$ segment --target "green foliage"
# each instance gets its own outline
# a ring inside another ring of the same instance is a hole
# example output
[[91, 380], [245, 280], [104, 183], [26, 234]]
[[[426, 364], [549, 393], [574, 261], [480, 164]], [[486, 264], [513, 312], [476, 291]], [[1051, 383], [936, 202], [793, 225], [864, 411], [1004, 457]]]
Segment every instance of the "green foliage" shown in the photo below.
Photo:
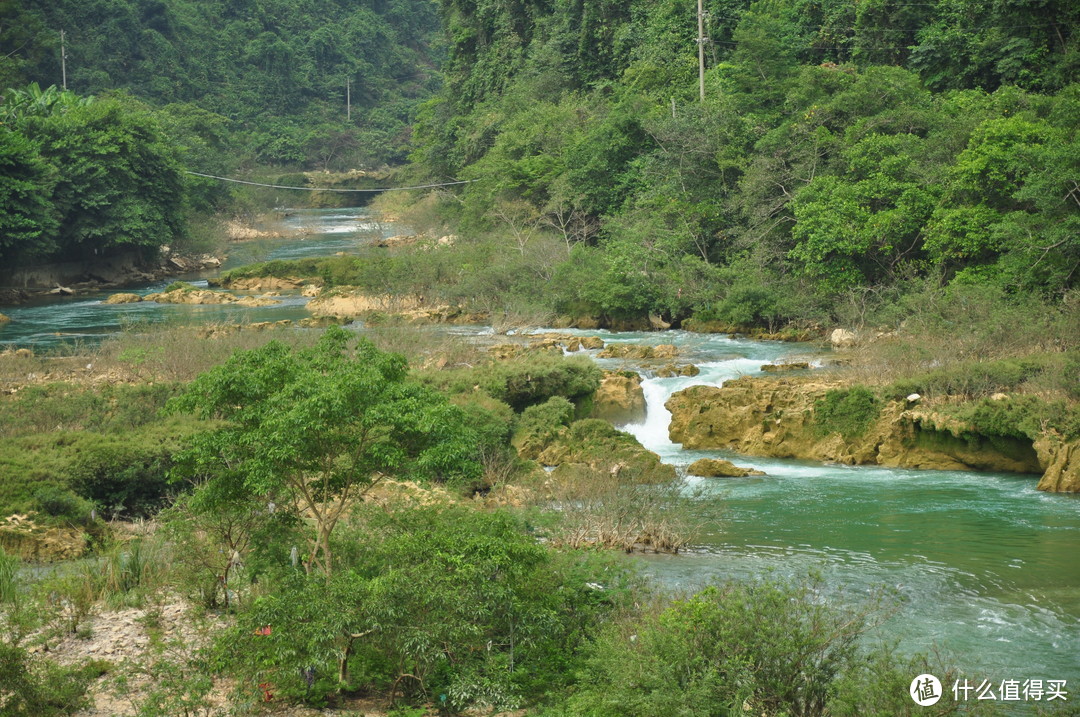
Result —
[[86, 691], [89, 684], [97, 675], [93, 667], [85, 668], [60, 666], [48, 661], [36, 658], [22, 647], [0, 640], [0, 695], [4, 695], [3, 713], [12, 717], [46, 717], [68, 715], [84, 706], [87, 700]]
[[[240, 147], [261, 162], [307, 162], [319, 168], [346, 169], [362, 165], [373, 166], [403, 158], [411, 114], [418, 102], [429, 97], [439, 82], [435, 66], [442, 54], [436, 46], [438, 23], [436, 5], [428, 0], [390, 0], [378, 3], [346, 3], [318, 0], [302, 5], [284, 2], [201, 3], [190, 0], [136, 4], [121, 0], [105, 0], [92, 5], [66, 0], [32, 7], [0, 7], [0, 25], [15, 51], [4, 59], [16, 83], [59, 79], [59, 40], [55, 28], [66, 27], [68, 85], [87, 95], [124, 89], [156, 105], [197, 106], [203, 112], [237, 120], [228, 130], [241, 138]], [[212, 173], [221, 160], [191, 140], [191, 113], [182, 126], [173, 128], [176, 138], [190, 148], [195, 170]], [[196, 135], [208, 139], [214, 135], [205, 124]], [[346, 117], [347, 84], [350, 90], [351, 119]]]
[[[1043, 9], [940, 2], [899, 8], [785, 0], [780, 3], [708, 1], [710, 47], [704, 100], [698, 100], [693, 47], [677, 39], [693, 29], [693, 10], [671, 2], [574, 5], [475, 6], [442, 1], [450, 39], [446, 87], [418, 118], [416, 162], [433, 176], [459, 175], [482, 180], [465, 188], [453, 213], [462, 233], [496, 232], [505, 255], [545, 235], [563, 241], [569, 255], [537, 272], [547, 289], [541, 294], [519, 281], [483, 281], [484, 289], [511, 293], [564, 315], [596, 317], [613, 325], [655, 314], [676, 322], [689, 316], [774, 328], [786, 321], [836, 320], [836, 299], [863, 290], [903, 290], [909, 278], [935, 277], [944, 266], [943, 282], [1000, 286], [1005, 292], [1038, 292], [1058, 301], [1077, 281], [1079, 202], [1071, 177], [1076, 174], [1077, 35], [1068, 29], [1052, 39], [1029, 23], [1071, 27], [1077, 12], [1058, 3]], [[440, 261], [440, 276], [474, 276], [483, 265], [455, 247], [456, 262]], [[611, 38], [584, 58], [583, 36]], [[962, 20], [984, 16], [989, 24], [972, 30]]]
[[49, 515], [79, 522], [86, 520], [94, 503], [106, 516], [143, 517], [151, 515], [176, 493], [176, 487], [168, 483], [167, 474], [175, 454], [185, 439], [206, 426], [202, 423], [188, 420], [171, 420], [132, 429], [123, 434], [104, 434], [82, 430], [72, 430], [0, 440], [0, 506], [7, 511], [43, 510]]
[[712, 586], [688, 598], [612, 624], [592, 646], [578, 689], [557, 714], [638, 717], [680, 714], [723, 715], [743, 712], [810, 715], [832, 714], [831, 704], [838, 682], [861, 663], [856, 641], [870, 626], [869, 612], [844, 611], [832, 608], [815, 593], [821, 586], [813, 582], [797, 583], [770, 580]]
[[[504, 513], [483, 513], [467, 507], [436, 506], [410, 510], [368, 512], [361, 532], [347, 537], [339, 552], [342, 568], [329, 580], [314, 580], [297, 570], [278, 591], [259, 600], [221, 644], [222, 649], [245, 666], [252, 682], [272, 681], [281, 694], [318, 703], [340, 688], [391, 688], [411, 698], [446, 693], [448, 708], [455, 711], [470, 705], [515, 706], [566, 683], [577, 660], [575, 656], [600, 619], [624, 594], [625, 579], [620, 570], [588, 556], [556, 553], [537, 543], [517, 520]], [[601, 580], [608, 587], [597, 591], [586, 584]]]
[[92, 429], [102, 433], [116, 433], [139, 427], [155, 420], [158, 412], [181, 388], [177, 383], [155, 381], [150, 383], [103, 385], [90, 388], [61, 383], [33, 385], [22, 388], [17, 394], [0, 399], [0, 435], [8, 437], [37, 434], [58, 430], [73, 432]]
[[0, 604], [7, 604], [14, 603], [18, 598], [20, 590], [19, 570], [21, 566], [21, 562], [18, 556], [9, 555], [0, 547]]
[[542, 404], [538, 404], [525, 408], [516, 424], [512, 441], [521, 456], [528, 458], [534, 458], [556, 438], [560, 429], [570, 424], [574, 416], [574, 405], [568, 400], [560, 396], [553, 396]]
[[183, 236], [184, 183], [175, 149], [167, 142], [150, 109], [123, 95], [91, 102], [52, 88], [43, 92], [33, 84], [26, 90], [7, 90], [0, 112], [6, 118], [2, 157], [13, 172], [0, 186], [0, 201], [17, 201], [21, 206], [6, 223], [5, 232], [0, 239], [0, 252], [20, 260], [64, 257], [75, 260], [124, 251], [159, 247]]
[[823, 397], [815, 403], [813, 414], [816, 430], [822, 435], [837, 433], [848, 439], [859, 436], [867, 430], [880, 413], [880, 405], [873, 391], [865, 387], [857, 386], [848, 389], [834, 389], [827, 391]]
[[382, 353], [364, 338], [349, 350], [350, 333], [332, 326], [314, 347], [294, 351], [276, 340], [254, 350], [235, 353], [228, 361], [197, 378], [183, 395], [170, 402], [171, 409], [226, 421], [225, 426], [196, 436], [178, 460], [175, 476], [199, 484], [204, 508], [212, 511], [216, 503], [244, 496], [298, 504], [312, 513], [316, 524], [309, 558], [329, 576], [332, 571], [330, 535], [349, 501], [385, 474], [424, 480], [467, 481], [479, 476], [474, 432], [465, 424], [463, 412], [434, 391], [409, 379], [404, 357]]

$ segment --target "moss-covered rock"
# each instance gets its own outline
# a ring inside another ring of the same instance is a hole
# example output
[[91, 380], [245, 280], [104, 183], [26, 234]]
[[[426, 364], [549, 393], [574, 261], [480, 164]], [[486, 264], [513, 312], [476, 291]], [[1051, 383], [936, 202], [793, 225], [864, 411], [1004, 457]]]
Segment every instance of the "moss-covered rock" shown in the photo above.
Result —
[[704, 477], [741, 477], [766, 475], [763, 471], [737, 466], [729, 461], [718, 459], [702, 458], [690, 465], [687, 470], [689, 474]]
[[573, 403], [561, 396], [553, 396], [544, 403], [527, 407], [518, 419], [511, 442], [522, 458], [535, 459], [558, 438], [560, 431], [571, 423], [575, 410]]
[[573, 465], [584, 466], [591, 470], [631, 476], [635, 482], [654, 483], [669, 481], [676, 477], [673, 466], [662, 464], [658, 455], [646, 449], [631, 435], [621, 432], [605, 421], [597, 419], [587, 419], [576, 422], [560, 430], [554, 442], [538, 456], [539, 462], [547, 466], [556, 466], [555, 478], [573, 474]]
[[675, 394], [666, 405], [671, 412], [670, 439], [692, 449], [730, 449], [752, 455], [923, 469], [978, 470], [1043, 473], [1049, 466], [1038, 454], [1029, 438], [981, 433], [971, 423], [922, 405], [909, 406], [906, 401], [880, 401], [869, 391], [840, 381], [790, 377], [778, 378], [745, 377], [728, 382], [721, 387], [695, 386]]

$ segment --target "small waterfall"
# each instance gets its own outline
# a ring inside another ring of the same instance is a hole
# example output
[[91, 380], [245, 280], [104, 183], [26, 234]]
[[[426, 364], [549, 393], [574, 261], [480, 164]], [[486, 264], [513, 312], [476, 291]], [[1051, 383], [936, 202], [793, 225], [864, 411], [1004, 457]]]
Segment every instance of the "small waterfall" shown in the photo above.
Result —
[[693, 377], [645, 378], [641, 384], [647, 407], [646, 418], [642, 423], [624, 426], [623, 430], [632, 435], [647, 449], [657, 453], [665, 463], [678, 462], [681, 446], [670, 441], [668, 430], [672, 415], [664, 405], [673, 394], [689, 387], [699, 385], [720, 386], [726, 381], [739, 376], [757, 372], [766, 361], [758, 359], [737, 358], [723, 361], [699, 364], [700, 373]]

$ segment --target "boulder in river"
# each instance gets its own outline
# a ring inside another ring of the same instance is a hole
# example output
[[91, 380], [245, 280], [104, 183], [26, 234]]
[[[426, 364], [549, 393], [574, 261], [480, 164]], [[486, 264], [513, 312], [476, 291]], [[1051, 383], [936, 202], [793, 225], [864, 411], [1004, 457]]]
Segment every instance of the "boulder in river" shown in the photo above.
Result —
[[0, 324], [6, 323], [11, 321], [10, 317], [7, 316], [1, 313], [0, 314]]
[[779, 372], [801, 370], [805, 370], [810, 368], [810, 364], [807, 362], [791, 362], [787, 363], [766, 364], [761, 366], [762, 372]]
[[122, 304], [135, 303], [143, 301], [143, 297], [137, 294], [121, 292], [121, 293], [112, 294], [101, 303], [106, 304]]
[[727, 460], [719, 459], [702, 458], [688, 466], [688, 474], [705, 477], [741, 477], [766, 475], [763, 471], [737, 466]]

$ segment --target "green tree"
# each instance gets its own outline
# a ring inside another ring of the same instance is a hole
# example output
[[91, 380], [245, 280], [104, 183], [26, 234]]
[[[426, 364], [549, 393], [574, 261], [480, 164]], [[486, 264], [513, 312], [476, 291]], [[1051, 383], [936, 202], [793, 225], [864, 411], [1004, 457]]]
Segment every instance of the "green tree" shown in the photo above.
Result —
[[313, 522], [307, 566], [319, 569], [328, 579], [333, 573], [331, 534], [349, 506], [385, 474], [437, 480], [473, 479], [481, 472], [474, 455], [476, 440], [460, 409], [449, 404], [445, 397], [410, 380], [403, 356], [382, 353], [365, 339], [349, 350], [349, 332], [334, 326], [312, 348], [294, 351], [278, 342], [238, 354], [195, 380], [184, 395], [170, 402], [171, 409], [228, 421], [226, 426], [196, 436], [189, 449], [178, 457], [179, 475], [195, 482], [208, 510], [217, 501], [247, 497], [293, 508]]
[[0, 258], [10, 265], [21, 258], [46, 255], [55, 249], [54, 238], [58, 223], [51, 200], [56, 178], [54, 169], [42, 158], [33, 144], [19, 133], [0, 127]]

